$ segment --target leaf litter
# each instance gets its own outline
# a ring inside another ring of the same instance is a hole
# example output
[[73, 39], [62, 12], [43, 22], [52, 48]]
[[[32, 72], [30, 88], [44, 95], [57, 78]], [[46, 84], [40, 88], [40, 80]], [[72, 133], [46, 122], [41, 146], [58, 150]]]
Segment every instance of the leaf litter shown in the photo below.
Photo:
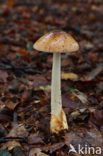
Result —
[[[62, 0], [54, 2], [50, 0], [38, 1], [29, 1], [5, 0], [0, 3], [0, 80], [0, 155], [15, 156], [18, 154], [21, 156], [44, 155], [64, 155], [68, 155], [71, 143], [76, 149], [78, 144], [85, 145], [94, 146], [94, 147], [98, 146], [102, 147], [103, 143], [103, 82], [103, 69], [102, 65], [103, 59], [103, 27], [102, 12], [103, 4], [101, 0], [83, 2]], [[42, 53], [39, 53], [33, 49], [33, 43], [44, 33], [56, 29], [61, 29], [70, 33], [80, 42], [80, 51], [70, 56], [62, 54], [62, 89], [63, 107], [68, 119], [69, 131], [62, 133], [58, 136], [50, 135], [49, 127], [50, 119], [50, 89], [51, 77], [52, 55]], [[72, 154], [76, 156], [78, 154]]]

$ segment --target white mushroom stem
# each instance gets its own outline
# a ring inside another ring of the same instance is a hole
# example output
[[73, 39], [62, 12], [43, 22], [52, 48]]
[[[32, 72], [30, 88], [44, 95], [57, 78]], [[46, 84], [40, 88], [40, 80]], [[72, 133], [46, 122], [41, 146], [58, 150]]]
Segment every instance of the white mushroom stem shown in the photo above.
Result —
[[61, 54], [59, 53], [54, 53], [53, 56], [53, 62], [52, 77], [51, 95], [51, 116], [50, 129], [52, 133], [58, 133], [63, 130], [68, 129], [68, 125], [67, 123], [66, 116], [62, 108], [61, 90]]
[[59, 115], [62, 107], [61, 92], [61, 54], [59, 53], [53, 53], [53, 62], [52, 73], [52, 77], [51, 92], [51, 114], [55, 114], [57, 117], [58, 113]]

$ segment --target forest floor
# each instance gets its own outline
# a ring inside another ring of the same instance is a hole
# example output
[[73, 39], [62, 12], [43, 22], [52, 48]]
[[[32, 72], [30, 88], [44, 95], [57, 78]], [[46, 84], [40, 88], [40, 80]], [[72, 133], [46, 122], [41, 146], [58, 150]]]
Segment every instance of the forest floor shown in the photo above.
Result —
[[[85, 1], [79, 0], [78, 1], [68, 0], [33, 0], [30, 1], [24, 0], [19, 1], [15, 0], [1, 1], [0, 4], [0, 156], [76, 156], [92, 156], [90, 155], [98, 156], [96, 155], [103, 156], [103, 0], [89, 0]], [[63, 30], [72, 35], [78, 42], [80, 46], [79, 51], [70, 56], [62, 53], [62, 74], [61, 78], [62, 82], [62, 95], [63, 107], [67, 117], [69, 127], [68, 131], [57, 136], [51, 135], [49, 127], [50, 119], [50, 98], [52, 59], [52, 54], [37, 51], [33, 49], [33, 43], [46, 32], [57, 29], [58, 30]], [[78, 152], [78, 145], [82, 146], [84, 153], [78, 153], [73, 152], [68, 153], [72, 145]], [[94, 152], [88, 153], [88, 147], [94, 147]], [[100, 146], [102, 153], [100, 154], [98, 148]]]

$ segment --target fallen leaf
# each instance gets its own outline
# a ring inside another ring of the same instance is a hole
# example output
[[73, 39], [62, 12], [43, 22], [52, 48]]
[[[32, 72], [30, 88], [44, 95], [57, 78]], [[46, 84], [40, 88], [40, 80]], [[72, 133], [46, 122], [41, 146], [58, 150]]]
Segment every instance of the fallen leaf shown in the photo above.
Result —
[[37, 144], [43, 142], [41, 137], [38, 136], [37, 133], [35, 134], [31, 134], [28, 139], [30, 144]]
[[8, 74], [6, 71], [0, 70], [0, 80], [6, 83], [7, 82]]
[[73, 92], [73, 96], [74, 95], [84, 104], [88, 104], [89, 103], [87, 95], [83, 93], [76, 89], [75, 88], [75, 92]]
[[100, 73], [103, 69], [103, 64], [102, 63], [100, 64], [94, 69], [92, 71], [82, 78], [80, 79], [83, 81], [90, 81], [94, 79], [95, 79], [95, 78], [99, 73], [100, 75]]
[[28, 133], [23, 124], [20, 124], [14, 127], [13, 128], [7, 136], [8, 137], [27, 137], [28, 135]]
[[90, 121], [99, 126], [103, 126], [103, 110], [96, 110], [92, 112], [90, 117]]
[[42, 150], [39, 148], [32, 148], [30, 151], [29, 156], [48, 156], [48, 155], [40, 151]]
[[73, 112], [72, 111], [71, 115], [74, 119], [78, 117], [80, 114], [79, 110], [77, 110]]
[[[63, 101], [62, 99], [63, 103], [63, 107], [68, 108], [69, 107], [71, 109], [79, 109], [84, 107], [82, 102], [75, 96], [72, 94], [74, 93], [70, 94], [67, 92], [62, 96]], [[72, 97], [73, 95], [73, 99]]]
[[9, 141], [8, 144], [8, 149], [9, 151], [13, 149], [13, 148], [17, 146], [21, 146], [19, 142], [14, 140], [13, 141]]
[[10, 141], [9, 141], [2, 145], [1, 149], [5, 149], [3, 150], [8, 149], [10, 151], [11, 150], [17, 146], [21, 146], [19, 142], [14, 140]]
[[11, 101], [7, 100], [5, 103], [5, 104], [9, 109], [14, 110], [15, 108], [18, 104], [18, 102], [15, 103]]
[[77, 81], [75, 80], [78, 80], [78, 75], [74, 73], [66, 73], [62, 72], [61, 74], [61, 78], [65, 80], [69, 79]]

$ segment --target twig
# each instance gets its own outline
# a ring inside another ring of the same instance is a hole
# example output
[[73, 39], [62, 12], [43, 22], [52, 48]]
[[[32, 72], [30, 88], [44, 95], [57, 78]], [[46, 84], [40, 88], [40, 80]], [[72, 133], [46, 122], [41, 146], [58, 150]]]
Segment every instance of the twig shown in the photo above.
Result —
[[100, 64], [93, 70], [87, 75], [83, 78], [83, 80], [88, 81], [90, 81], [94, 79], [103, 69], [103, 64], [102, 63]]
[[[11, 64], [10, 65], [0, 64], [0, 69], [5, 70], [12, 70], [13, 71], [20, 70], [27, 73], [40, 74], [42, 73], [42, 71], [38, 71], [34, 69], [36, 68], [32, 66], [31, 68], [31, 66], [27, 66], [17, 67]], [[33, 69], [32, 70], [32, 71], [29, 70]]]
[[17, 137], [2, 137], [4, 138], [0, 138], [0, 143], [2, 143], [14, 140], [18, 140], [27, 144], [28, 144], [28, 139], [27, 138]]

